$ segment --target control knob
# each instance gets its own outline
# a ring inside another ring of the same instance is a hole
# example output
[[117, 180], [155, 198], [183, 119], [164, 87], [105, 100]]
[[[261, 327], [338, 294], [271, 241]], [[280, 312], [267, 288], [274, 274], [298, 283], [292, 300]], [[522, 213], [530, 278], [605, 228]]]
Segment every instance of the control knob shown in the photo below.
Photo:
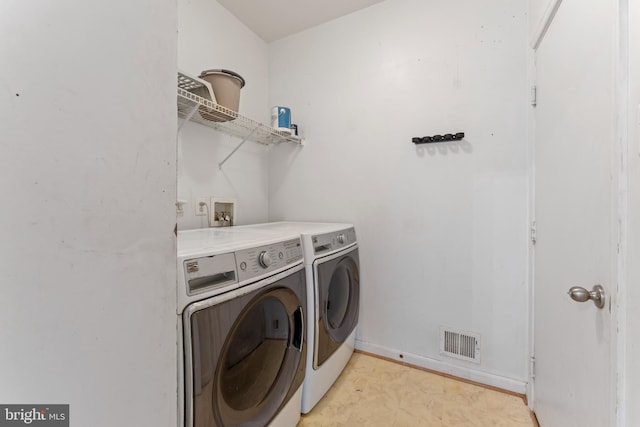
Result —
[[272, 263], [272, 260], [270, 255], [267, 251], [263, 251], [259, 254], [258, 259], [258, 261], [261, 267], [265, 268], [265, 269], [269, 267]]
[[344, 234], [341, 234], [337, 235], [337, 240], [340, 244], [344, 244], [345, 242], [345, 236]]

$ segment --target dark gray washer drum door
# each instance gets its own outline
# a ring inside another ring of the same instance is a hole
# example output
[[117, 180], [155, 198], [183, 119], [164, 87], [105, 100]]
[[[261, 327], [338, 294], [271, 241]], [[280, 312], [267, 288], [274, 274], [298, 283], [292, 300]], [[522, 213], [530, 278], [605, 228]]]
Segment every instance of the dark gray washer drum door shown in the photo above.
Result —
[[359, 267], [359, 256], [358, 249], [356, 248], [342, 255], [335, 258], [328, 257], [329, 261], [317, 260], [317, 287], [319, 306], [316, 328], [316, 347], [314, 357], [314, 368], [321, 366], [349, 336], [357, 325], [359, 312], [359, 293], [360, 288]]
[[191, 335], [193, 346], [193, 365], [194, 427], [233, 426], [266, 426], [301, 385], [304, 377], [306, 348], [303, 344], [304, 315], [302, 303], [305, 299], [306, 292], [303, 270], [275, 283], [246, 295], [195, 312], [191, 317]]

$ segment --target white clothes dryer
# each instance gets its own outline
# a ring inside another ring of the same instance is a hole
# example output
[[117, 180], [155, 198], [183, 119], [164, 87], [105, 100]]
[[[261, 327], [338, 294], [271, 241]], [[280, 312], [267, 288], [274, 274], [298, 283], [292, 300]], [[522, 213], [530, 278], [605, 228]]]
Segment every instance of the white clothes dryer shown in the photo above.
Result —
[[178, 315], [181, 346], [178, 351], [180, 397], [179, 426], [192, 427], [252, 426], [294, 427], [300, 419], [302, 388], [306, 364], [306, 348], [305, 323], [307, 300], [301, 241], [297, 234], [276, 238], [240, 232], [208, 229], [178, 232]]
[[309, 311], [307, 322], [308, 350], [301, 409], [302, 413], [308, 413], [328, 391], [345, 367], [354, 351], [359, 312], [360, 288], [360, 270], [359, 253], [355, 230], [353, 224], [292, 222], [275, 222], [271, 223], [234, 227], [240, 230], [278, 234], [283, 233], [299, 233], [302, 239], [307, 287], [307, 304]]

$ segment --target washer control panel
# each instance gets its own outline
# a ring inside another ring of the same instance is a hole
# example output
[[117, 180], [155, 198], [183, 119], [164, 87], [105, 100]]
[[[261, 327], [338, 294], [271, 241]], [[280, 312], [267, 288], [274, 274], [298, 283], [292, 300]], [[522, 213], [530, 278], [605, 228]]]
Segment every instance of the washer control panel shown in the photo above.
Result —
[[263, 274], [277, 270], [300, 261], [303, 257], [303, 254], [300, 239], [293, 239], [273, 244], [239, 251], [235, 254], [238, 267], [238, 272], [239, 280], [242, 281], [263, 275]]
[[356, 242], [355, 228], [349, 228], [344, 230], [312, 236], [312, 241], [315, 255], [321, 254], [327, 252], [336, 250], [351, 245]]

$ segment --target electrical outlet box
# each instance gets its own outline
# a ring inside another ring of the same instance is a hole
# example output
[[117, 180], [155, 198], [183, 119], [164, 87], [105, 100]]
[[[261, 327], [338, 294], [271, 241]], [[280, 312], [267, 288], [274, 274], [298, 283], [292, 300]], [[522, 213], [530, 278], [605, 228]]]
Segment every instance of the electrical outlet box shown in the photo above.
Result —
[[198, 197], [200, 198], [196, 198], [195, 209], [195, 215], [198, 216], [206, 216], [208, 212], [208, 199], [205, 197]]

